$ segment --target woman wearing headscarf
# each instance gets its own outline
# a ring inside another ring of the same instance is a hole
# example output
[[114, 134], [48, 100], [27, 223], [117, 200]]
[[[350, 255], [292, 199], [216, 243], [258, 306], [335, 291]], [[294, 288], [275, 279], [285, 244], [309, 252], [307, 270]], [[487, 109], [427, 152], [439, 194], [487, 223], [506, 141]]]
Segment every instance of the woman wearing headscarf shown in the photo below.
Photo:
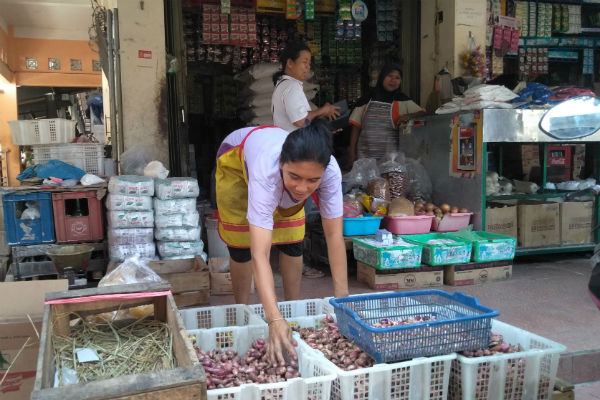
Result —
[[401, 123], [407, 121], [416, 114], [422, 113], [425, 111], [401, 91], [402, 75], [402, 68], [397, 64], [389, 64], [382, 69], [379, 75], [376, 86], [368, 94], [359, 100], [350, 117], [350, 123], [352, 127], [350, 146], [349, 161], [353, 162], [359, 158], [372, 158], [379, 159], [391, 149], [397, 149], [399, 141], [399, 133], [398, 129]]

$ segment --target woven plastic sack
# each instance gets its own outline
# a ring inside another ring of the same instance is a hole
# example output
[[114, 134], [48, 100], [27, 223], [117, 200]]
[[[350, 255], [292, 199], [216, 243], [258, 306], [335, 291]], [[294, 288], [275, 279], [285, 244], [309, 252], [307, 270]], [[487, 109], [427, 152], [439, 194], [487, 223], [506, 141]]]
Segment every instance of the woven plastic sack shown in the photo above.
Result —
[[111, 228], [107, 230], [107, 236], [109, 244], [114, 245], [124, 245], [147, 244], [153, 243], [154, 239], [154, 232], [153, 228]]
[[199, 188], [197, 179], [191, 178], [169, 178], [165, 179], [155, 179], [155, 197], [161, 200], [177, 199], [182, 198], [196, 198], [199, 194]]
[[154, 213], [151, 211], [126, 211], [117, 210], [107, 212], [108, 226], [112, 228], [146, 228], [154, 226]]
[[121, 261], [125, 259], [136, 255], [142, 258], [152, 259], [156, 257], [156, 251], [154, 243], [146, 243], [148, 244], [126, 245], [109, 245], [109, 256], [110, 260], [115, 261]]
[[175, 199], [169, 200], [161, 200], [157, 198], [154, 198], [154, 208], [156, 215], [178, 214], [185, 213], [190, 213], [197, 212], [196, 207], [196, 199], [194, 198]]
[[199, 220], [200, 220], [198, 212], [190, 212], [192, 213], [180, 214], [165, 214], [163, 215], [155, 213], [155, 218], [154, 222], [156, 228], [179, 227], [194, 227], [199, 226]]
[[113, 194], [109, 193], [106, 198], [105, 204], [108, 210], [119, 210], [142, 211], [147, 211], [153, 209], [152, 198], [147, 196], [136, 196]]
[[157, 241], [200, 241], [200, 228], [198, 227], [193, 228], [189, 227], [181, 228], [183, 227], [169, 227], [167, 228], [163, 228], [155, 229], [154, 236]]
[[171, 242], [161, 241], [157, 242], [157, 248], [159, 253], [161, 257], [174, 257], [188, 255], [201, 255], [203, 251], [204, 246], [203, 242], [200, 240], [189, 242], [185, 241], [179, 242]]
[[121, 175], [119, 176], [112, 176], [109, 181], [108, 188], [109, 193], [138, 196], [154, 196], [154, 181], [152, 177], [148, 177], [133, 175]]

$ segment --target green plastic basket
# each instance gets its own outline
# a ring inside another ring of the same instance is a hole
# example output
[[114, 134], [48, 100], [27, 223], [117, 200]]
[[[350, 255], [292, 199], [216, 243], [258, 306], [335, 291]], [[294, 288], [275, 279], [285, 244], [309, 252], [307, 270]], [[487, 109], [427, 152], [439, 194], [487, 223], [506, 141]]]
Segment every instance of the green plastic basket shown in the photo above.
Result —
[[377, 242], [374, 238], [353, 238], [353, 253], [356, 260], [377, 269], [381, 270], [418, 267], [421, 263], [422, 246], [404, 240], [400, 237], [395, 235], [392, 245], [384, 246], [381, 242]]
[[484, 262], [510, 260], [514, 259], [516, 248], [516, 238], [509, 236], [495, 233], [480, 231], [464, 232], [460, 232], [448, 233], [449, 236], [453, 236], [458, 240], [472, 243], [472, 260], [476, 262]]
[[[472, 245], [457, 238], [449, 236], [447, 233], [429, 233], [429, 234], [401, 236], [405, 241], [414, 243], [423, 247], [421, 261], [426, 264], [434, 266], [441, 265], [449, 265], [469, 262], [471, 257]], [[442, 243], [444, 244], [428, 243], [432, 240], [443, 240], [453, 240], [455, 243]]]

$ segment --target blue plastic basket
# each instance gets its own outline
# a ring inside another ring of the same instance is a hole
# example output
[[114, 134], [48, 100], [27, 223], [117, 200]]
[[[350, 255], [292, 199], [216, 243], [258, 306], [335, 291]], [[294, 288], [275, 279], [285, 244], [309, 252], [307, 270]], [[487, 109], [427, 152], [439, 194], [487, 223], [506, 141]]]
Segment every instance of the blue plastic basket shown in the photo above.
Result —
[[343, 218], [343, 235], [346, 236], [369, 235], [374, 235], [379, 228], [383, 217], [372, 217]]
[[[2, 200], [4, 212], [4, 221], [6, 233], [7, 245], [31, 245], [43, 243], [51, 243], [55, 241], [54, 220], [52, 202], [52, 194], [48, 192], [34, 193], [20, 194], [16, 193], [3, 195]], [[39, 208], [40, 214], [40, 218], [30, 219], [20, 219], [20, 213], [25, 206], [25, 202], [35, 202]]]
[[[394, 362], [419, 357], [439, 355], [488, 347], [492, 318], [500, 313], [480, 304], [477, 298], [458, 292], [450, 294], [440, 290], [424, 290], [419, 291], [382, 293], [329, 299], [330, 303], [334, 306], [339, 329], [345, 336], [378, 362]], [[384, 328], [376, 328], [371, 325], [377, 323], [383, 318], [396, 319], [423, 316], [435, 317], [435, 320], [421, 323]]]

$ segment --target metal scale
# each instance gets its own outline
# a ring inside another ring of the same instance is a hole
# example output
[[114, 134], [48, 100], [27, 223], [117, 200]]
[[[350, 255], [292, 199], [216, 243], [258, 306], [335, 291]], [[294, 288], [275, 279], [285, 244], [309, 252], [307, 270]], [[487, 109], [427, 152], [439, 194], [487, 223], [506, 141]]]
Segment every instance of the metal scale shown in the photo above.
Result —
[[64, 278], [68, 279], [69, 289], [81, 289], [87, 287], [86, 271], [93, 249], [90, 245], [77, 244], [75, 245], [68, 245], [56, 246], [50, 249], [46, 253], [53, 262], [59, 278]]

